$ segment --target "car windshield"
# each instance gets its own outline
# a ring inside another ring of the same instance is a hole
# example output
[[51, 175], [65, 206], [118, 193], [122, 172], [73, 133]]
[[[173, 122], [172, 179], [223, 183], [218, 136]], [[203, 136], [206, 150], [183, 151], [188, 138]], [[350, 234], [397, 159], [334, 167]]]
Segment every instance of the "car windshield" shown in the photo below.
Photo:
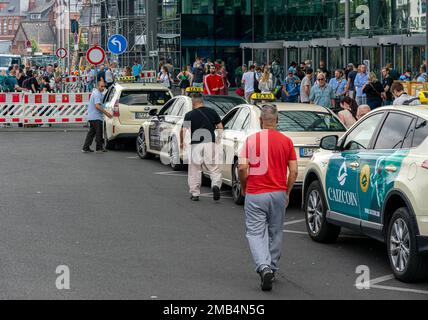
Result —
[[20, 58], [13, 57], [9, 56], [0, 56], [0, 67], [8, 67], [13, 65], [14, 64], [19, 64], [20, 66]]
[[243, 99], [235, 97], [221, 97], [205, 96], [204, 98], [205, 106], [213, 109], [218, 113], [220, 117], [224, 117], [231, 109], [238, 105], [247, 103]]
[[123, 90], [119, 102], [119, 103], [129, 105], [157, 105], [161, 106], [171, 99], [171, 96], [169, 92], [165, 90]]
[[338, 119], [333, 116], [329, 113], [323, 112], [301, 111], [279, 111], [278, 114], [279, 119], [278, 124], [278, 130], [281, 131], [309, 132], [314, 131], [346, 131], [346, 129]]

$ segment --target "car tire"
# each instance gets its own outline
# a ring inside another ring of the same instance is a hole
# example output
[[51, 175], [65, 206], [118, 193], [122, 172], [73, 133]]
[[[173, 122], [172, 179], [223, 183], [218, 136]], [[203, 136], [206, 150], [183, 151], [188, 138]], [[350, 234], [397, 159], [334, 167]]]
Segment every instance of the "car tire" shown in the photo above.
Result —
[[150, 159], [154, 158], [154, 154], [152, 154], [148, 152], [147, 151], [146, 137], [145, 136], [144, 129], [140, 129], [140, 130], [137, 136], [136, 143], [136, 149], [138, 156], [142, 159]]
[[324, 243], [330, 243], [336, 241], [340, 233], [341, 228], [340, 227], [329, 223], [326, 218], [327, 207], [327, 203], [324, 197], [321, 186], [319, 181], [313, 181], [309, 186], [305, 195], [305, 200], [304, 204], [306, 225], [308, 233], [311, 239], [317, 242]]
[[415, 224], [408, 209], [405, 206], [395, 211], [388, 226], [387, 241], [387, 250], [391, 268], [395, 277], [399, 280], [405, 282], [417, 282], [428, 278], [428, 257], [420, 254], [417, 250], [417, 232]]
[[240, 205], [244, 204], [245, 200], [245, 196], [242, 195], [241, 190], [241, 185], [238, 174], [238, 161], [235, 161], [232, 167], [232, 197], [235, 203], [239, 205]]
[[107, 135], [107, 131], [105, 126], [104, 128], [104, 133], [103, 131], [104, 141], [104, 148], [108, 150], [115, 150], [116, 148], [116, 142], [113, 140], [108, 140]]
[[171, 139], [170, 144], [169, 157], [170, 155], [170, 165], [173, 171], [179, 171], [183, 169], [183, 164], [180, 155], [180, 150], [177, 139], [175, 137]]

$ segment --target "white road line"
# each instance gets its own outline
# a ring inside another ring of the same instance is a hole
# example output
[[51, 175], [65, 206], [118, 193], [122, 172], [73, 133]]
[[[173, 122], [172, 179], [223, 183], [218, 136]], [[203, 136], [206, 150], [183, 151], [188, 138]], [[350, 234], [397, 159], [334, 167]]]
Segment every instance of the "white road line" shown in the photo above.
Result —
[[[200, 195], [201, 197], [205, 197], [212, 198], [213, 197], [213, 193], [201, 193]], [[221, 191], [220, 194], [221, 194], [221, 198], [232, 199], [232, 197], [230, 196], [226, 196], [222, 194], [225, 193], [230, 193], [227, 191]]]
[[370, 288], [380, 289], [392, 291], [396, 291], [414, 293], [428, 295], [428, 291], [414, 289], [397, 287], [388, 286], [378, 285], [371, 285]]
[[308, 233], [305, 231], [301, 231], [287, 230], [283, 230], [284, 233], [288, 233], [299, 234], [303, 234], [307, 235]]
[[179, 173], [172, 171], [168, 171], [166, 172], [154, 172], [153, 174], [157, 175], [174, 176], [178, 176], [187, 177], [187, 174], [185, 173], [181, 174], [183, 173]]
[[301, 220], [296, 220], [285, 222], [284, 225], [290, 225], [300, 223], [305, 221], [305, 219], [299, 219]]
[[132, 157], [127, 157], [127, 159], [138, 159], [138, 156], [134, 156]]
[[394, 275], [392, 274], [391, 274], [384, 276], [380, 277], [370, 280], [370, 286], [383, 282], [394, 279]]

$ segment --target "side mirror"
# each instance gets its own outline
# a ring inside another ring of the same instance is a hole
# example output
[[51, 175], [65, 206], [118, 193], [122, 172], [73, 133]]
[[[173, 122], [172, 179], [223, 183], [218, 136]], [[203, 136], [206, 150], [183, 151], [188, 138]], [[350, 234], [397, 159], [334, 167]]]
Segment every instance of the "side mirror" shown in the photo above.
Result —
[[337, 135], [329, 135], [331, 136], [326, 136], [321, 139], [320, 144], [320, 148], [327, 150], [334, 151], [338, 149], [337, 145], [338, 143], [338, 139], [339, 139]]
[[149, 112], [149, 116], [156, 116], [158, 112], [157, 109], [151, 109]]

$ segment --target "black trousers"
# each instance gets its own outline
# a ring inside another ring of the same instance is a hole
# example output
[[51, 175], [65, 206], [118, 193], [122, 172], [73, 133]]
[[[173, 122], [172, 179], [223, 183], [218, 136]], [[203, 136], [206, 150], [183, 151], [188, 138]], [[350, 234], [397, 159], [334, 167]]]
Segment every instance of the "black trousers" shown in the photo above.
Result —
[[90, 129], [86, 137], [85, 142], [83, 146], [83, 150], [88, 150], [92, 144], [95, 136], [96, 146], [96, 150], [102, 150], [103, 148], [103, 121], [99, 120], [89, 120]]

